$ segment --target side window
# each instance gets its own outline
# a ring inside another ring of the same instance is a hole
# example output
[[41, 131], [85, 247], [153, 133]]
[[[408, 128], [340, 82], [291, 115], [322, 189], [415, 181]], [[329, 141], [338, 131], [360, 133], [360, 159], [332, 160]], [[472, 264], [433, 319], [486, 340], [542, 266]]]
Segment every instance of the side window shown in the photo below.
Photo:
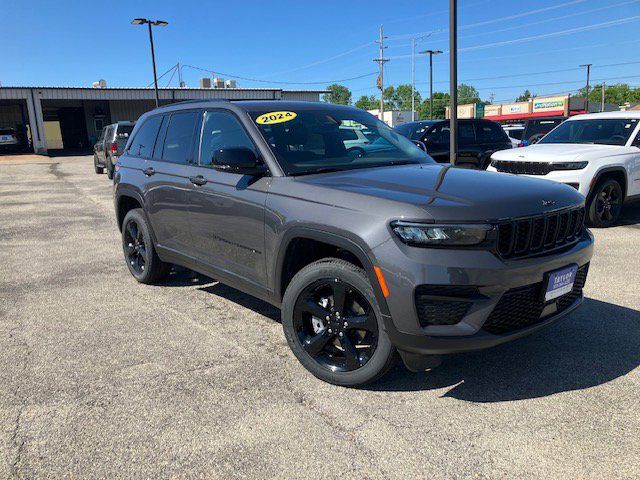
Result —
[[458, 141], [461, 145], [470, 145], [476, 143], [476, 140], [474, 131], [474, 127], [473, 123], [460, 122], [459, 126]]
[[190, 158], [191, 149], [193, 144], [193, 137], [197, 116], [197, 112], [186, 112], [182, 113], [174, 113], [171, 117], [169, 121], [162, 151], [162, 160], [173, 163], [187, 163]]
[[102, 142], [104, 140], [105, 134], [105, 129], [102, 129], [99, 134], [97, 142]]
[[640, 130], [633, 141], [632, 146], [640, 147]]
[[249, 136], [236, 117], [229, 113], [220, 111], [210, 111], [205, 113], [203, 124], [199, 163], [201, 166], [211, 166], [216, 151], [229, 148], [247, 148], [255, 152], [255, 148]]
[[450, 130], [448, 122], [442, 122], [431, 128], [423, 138], [423, 142], [426, 140], [433, 143], [438, 143], [449, 144], [450, 140]]
[[[484, 143], [500, 142], [504, 142], [508, 141], [507, 135], [504, 131], [499, 125], [487, 122], [479, 122], [476, 126], [476, 133], [479, 142]], [[515, 134], [515, 130], [510, 131]]]
[[151, 157], [156, 139], [162, 120], [162, 116], [159, 115], [151, 117], [145, 121], [136, 134], [129, 148], [129, 153], [132, 155], [147, 158]]

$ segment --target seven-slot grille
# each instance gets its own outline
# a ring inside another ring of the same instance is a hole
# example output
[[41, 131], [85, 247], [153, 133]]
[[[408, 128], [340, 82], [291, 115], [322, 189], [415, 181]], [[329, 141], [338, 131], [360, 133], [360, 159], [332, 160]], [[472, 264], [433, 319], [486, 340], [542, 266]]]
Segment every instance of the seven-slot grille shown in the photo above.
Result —
[[533, 175], [546, 175], [552, 171], [553, 171], [553, 167], [551, 163], [547, 162], [535, 162], [513, 161], [503, 161], [497, 160], [492, 162], [492, 166], [502, 173], [522, 174]]
[[499, 255], [506, 259], [519, 258], [552, 250], [575, 242], [582, 234], [584, 227], [584, 206], [571, 209], [513, 221], [498, 223], [498, 243], [497, 250]]

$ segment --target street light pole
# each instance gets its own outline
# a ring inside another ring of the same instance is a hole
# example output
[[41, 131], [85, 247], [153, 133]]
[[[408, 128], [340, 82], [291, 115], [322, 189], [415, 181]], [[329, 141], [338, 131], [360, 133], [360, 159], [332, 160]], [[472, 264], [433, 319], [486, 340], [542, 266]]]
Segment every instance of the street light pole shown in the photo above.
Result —
[[434, 119], [433, 118], [433, 55], [444, 53], [439, 50], [429, 50], [431, 49], [420, 52], [422, 54], [429, 54], [429, 74], [430, 96], [430, 120]]
[[416, 42], [415, 38], [412, 38], [411, 66], [411, 105], [412, 115], [411, 117], [412, 121], [415, 121], [415, 62], [415, 46]]
[[585, 103], [584, 110], [585, 108], [585, 113], [589, 113], [588, 109], [589, 103], [588, 97], [589, 93], [590, 69], [592, 65], [593, 64], [583, 64], [578, 66], [582, 67], [586, 67], [586, 88]]
[[159, 94], [158, 89], [156, 67], [154, 45], [153, 41], [152, 26], [164, 26], [168, 25], [168, 22], [160, 20], [150, 20], [143, 18], [137, 18], [130, 22], [134, 25], [140, 25], [147, 24], [148, 26], [149, 37], [151, 53], [154, 83], [154, 86], [156, 109], [159, 105]]
[[455, 167], [457, 151], [457, 0], [450, 0], [450, 24], [449, 28], [450, 58], [450, 164]]

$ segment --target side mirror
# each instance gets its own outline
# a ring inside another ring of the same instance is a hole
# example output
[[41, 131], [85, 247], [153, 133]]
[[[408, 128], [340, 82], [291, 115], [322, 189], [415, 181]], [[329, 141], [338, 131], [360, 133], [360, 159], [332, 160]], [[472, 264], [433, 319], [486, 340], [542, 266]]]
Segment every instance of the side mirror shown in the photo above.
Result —
[[254, 175], [266, 172], [266, 170], [263, 165], [259, 164], [255, 152], [250, 149], [243, 147], [236, 147], [232, 148], [221, 149], [213, 151], [212, 165], [219, 171], [248, 175]]
[[412, 140], [413, 143], [419, 148], [426, 153], [427, 151], [427, 149], [425, 143], [419, 140]]

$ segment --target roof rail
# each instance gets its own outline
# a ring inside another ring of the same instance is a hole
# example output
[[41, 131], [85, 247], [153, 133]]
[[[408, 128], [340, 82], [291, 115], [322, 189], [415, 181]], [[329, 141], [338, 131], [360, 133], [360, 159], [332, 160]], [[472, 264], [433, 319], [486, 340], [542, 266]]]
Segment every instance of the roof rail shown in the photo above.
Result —
[[162, 105], [162, 107], [166, 107], [175, 105], [192, 103], [213, 102], [229, 102], [229, 100], [227, 99], [195, 99], [191, 100], [185, 100], [165, 105]]

